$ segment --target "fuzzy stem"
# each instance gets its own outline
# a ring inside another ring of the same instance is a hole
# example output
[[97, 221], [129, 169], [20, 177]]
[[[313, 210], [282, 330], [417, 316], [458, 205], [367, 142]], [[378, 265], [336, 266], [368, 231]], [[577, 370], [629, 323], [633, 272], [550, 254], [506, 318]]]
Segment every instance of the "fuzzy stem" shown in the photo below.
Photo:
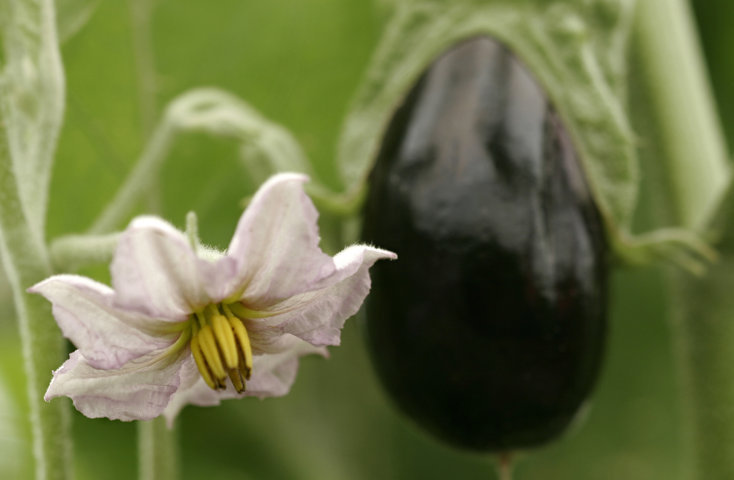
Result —
[[20, 196], [16, 176], [9, 164], [7, 145], [0, 141], [0, 254], [13, 294], [20, 330], [31, 417], [36, 479], [71, 479], [71, 440], [69, 429], [68, 402], [58, 400], [47, 404], [43, 398], [51, 377], [51, 371], [59, 366], [63, 359], [63, 340], [51, 314], [50, 305], [41, 297], [26, 293], [26, 288], [49, 276], [51, 271], [45, 246], [38, 233], [30, 227]]
[[163, 416], [153, 420], [137, 422], [138, 434], [138, 446], [139, 480], [174, 480], [179, 478], [178, 457], [178, 439], [175, 429], [169, 429]]
[[66, 272], [73, 272], [84, 266], [96, 264], [110, 263], [119, 238], [119, 232], [103, 235], [68, 235], [54, 239], [50, 248], [50, 257], [55, 271]]
[[693, 449], [694, 479], [734, 478], [734, 374], [734, 296], [731, 289], [734, 284], [734, 245], [730, 245], [723, 253], [723, 258], [712, 268], [704, 279], [680, 276], [673, 279], [671, 292], [676, 300], [673, 304], [677, 345], [688, 417], [690, 438]]
[[674, 221], [684, 227], [705, 229], [717, 207], [730, 180], [730, 170], [727, 165], [726, 146], [716, 112], [690, 10], [685, 0], [639, 0], [638, 4], [637, 23], [634, 38], [636, 48], [641, 60], [640, 65], [646, 96], [649, 100], [660, 137], [660, 143], [671, 193], [668, 199]]
[[[640, 0], [634, 39], [645, 97], [650, 101], [648, 113], [655, 126], [653, 139], [660, 149], [660, 181], [651, 186], [662, 214], [673, 223], [701, 231], [707, 231], [730, 181], [730, 170], [726, 161], [726, 149], [707, 82], [703, 61], [694, 31], [690, 9], [683, 0]], [[731, 290], [734, 283], [734, 245], [720, 244], [722, 257], [703, 278], [694, 278], [680, 272], [671, 273], [671, 292], [675, 339], [674, 352], [679, 366], [683, 399], [683, 426], [693, 458], [694, 479], [734, 478], [734, 374], [734, 297]]]
[[41, 297], [27, 294], [26, 289], [51, 274], [44, 230], [49, 178], [64, 109], [65, 81], [57, 42], [55, 6], [52, 0], [14, 0], [0, 2], [0, 44], [3, 50], [0, 56], [0, 255], [13, 296], [20, 331], [32, 431], [36, 478], [46, 480], [72, 478], [71, 443], [68, 402], [63, 400], [46, 403], [43, 398], [51, 377], [51, 371], [63, 362], [63, 339], [51, 313], [50, 305]]
[[131, 213], [139, 199], [155, 184], [158, 172], [166, 158], [176, 134], [176, 130], [169, 117], [166, 117], [154, 133], [140, 159], [114, 198], [96, 220], [88, 232], [94, 234], [107, 233], [116, 229]]
[[153, 6], [151, 0], [130, 0], [129, 5], [131, 16], [132, 36], [137, 78], [138, 101], [140, 112], [141, 129], [144, 135], [148, 135], [153, 129], [157, 113], [157, 88], [154, 53], [151, 36], [151, 13]]
[[[142, 137], [146, 138], [153, 131], [158, 114], [157, 101], [157, 74], [155, 66], [155, 58], [151, 31], [152, 13], [154, 6], [152, 0], [128, 0], [131, 17], [131, 29], [137, 78], [138, 105]], [[159, 212], [162, 204], [162, 197], [159, 189], [150, 189], [145, 193], [146, 207], [149, 212]]]

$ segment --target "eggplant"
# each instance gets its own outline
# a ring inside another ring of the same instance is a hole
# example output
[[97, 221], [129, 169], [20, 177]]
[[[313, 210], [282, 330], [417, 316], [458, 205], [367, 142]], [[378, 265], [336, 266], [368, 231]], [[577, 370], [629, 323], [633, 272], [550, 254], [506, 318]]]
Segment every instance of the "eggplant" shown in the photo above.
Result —
[[593, 201], [569, 133], [538, 83], [513, 53], [495, 39], [478, 36], [453, 47], [437, 59], [410, 90], [385, 131], [378, 157], [370, 174], [362, 231], [363, 240], [398, 253], [398, 261], [377, 263], [371, 271], [373, 285], [366, 307], [367, 344], [379, 379], [401, 410], [433, 435], [460, 448], [481, 451], [508, 451], [540, 445], [558, 436], [566, 429], [590, 394], [600, 369], [606, 336], [607, 250], [601, 217]]

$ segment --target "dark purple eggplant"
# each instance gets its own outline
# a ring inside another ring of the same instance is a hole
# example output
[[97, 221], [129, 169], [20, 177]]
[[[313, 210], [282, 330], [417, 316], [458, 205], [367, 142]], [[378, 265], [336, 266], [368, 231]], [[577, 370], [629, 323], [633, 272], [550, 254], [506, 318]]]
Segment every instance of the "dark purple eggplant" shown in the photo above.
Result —
[[434, 62], [409, 93], [386, 130], [378, 158], [370, 177], [364, 216], [363, 240], [398, 253], [398, 261], [378, 263], [371, 270], [373, 284], [366, 308], [368, 344], [378, 376], [401, 410], [430, 432], [455, 446], [479, 451], [506, 451], [539, 445], [558, 436], [567, 427], [589, 395], [599, 371], [605, 342], [607, 265], [603, 227], [567, 130], [546, 96], [522, 63], [505, 46], [488, 38], [474, 38], [454, 47]]

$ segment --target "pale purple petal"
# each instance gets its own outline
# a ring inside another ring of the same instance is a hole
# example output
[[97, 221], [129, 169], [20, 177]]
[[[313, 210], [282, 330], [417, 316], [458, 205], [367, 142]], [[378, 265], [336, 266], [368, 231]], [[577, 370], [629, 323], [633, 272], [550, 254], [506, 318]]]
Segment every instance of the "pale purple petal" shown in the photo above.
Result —
[[[229, 383], [226, 390], [220, 391], [211, 390], [199, 376], [189, 388], [180, 388], [172, 397], [163, 414], [166, 418], [169, 427], [173, 425], [173, 420], [188, 403], [199, 406], [214, 406], [219, 404], [221, 400], [251, 396], [261, 398], [283, 396], [289, 392], [297, 373], [299, 356], [311, 354], [329, 355], [324, 347], [316, 347], [291, 336], [288, 343], [290, 348], [278, 354], [258, 355], [254, 357], [252, 375], [251, 379], [247, 381], [245, 393], [238, 394]], [[196, 368], [192, 361], [189, 368]]]
[[237, 261], [237, 275], [234, 281], [250, 306], [261, 308], [318, 287], [321, 280], [331, 275], [334, 268], [331, 258], [320, 250], [317, 222], [318, 213], [303, 189], [303, 183], [309, 179], [302, 174], [280, 174], [272, 177], [260, 188], [240, 220], [226, 255]]
[[121, 307], [140, 311], [159, 317], [181, 320], [195, 310], [222, 298], [212, 298], [210, 292], [223, 292], [221, 284], [234, 274], [234, 262], [225, 258], [213, 262], [201, 259], [194, 252], [185, 235], [166, 222], [156, 217], [137, 217], [122, 234], [111, 267], [112, 281], [116, 296], [116, 304]]
[[95, 369], [90, 365], [78, 350], [72, 353], [67, 361], [56, 371], [44, 398], [47, 402], [58, 396], [67, 396], [72, 399], [75, 407], [86, 416], [92, 418], [104, 417], [126, 421], [151, 419], [160, 415], [168, 404], [171, 397], [179, 386], [179, 371], [181, 364], [181, 356], [189, 353], [187, 349], [183, 349], [172, 358], [150, 355], [131, 361], [120, 369], [108, 370]]
[[299, 342], [283, 353], [256, 356], [253, 360], [253, 373], [251, 378], [247, 383], [247, 390], [244, 396], [252, 396], [260, 398], [284, 396], [289, 392], [297, 374], [299, 357], [309, 354], [319, 354], [325, 357], [329, 354], [324, 347], [317, 347], [305, 342]]
[[172, 327], [171, 323], [136, 312], [122, 310], [113, 306], [114, 293], [109, 287], [84, 277], [73, 275], [55, 275], [30, 288], [28, 292], [41, 294], [52, 303], [53, 314], [64, 335], [74, 343], [91, 367], [103, 369], [118, 368], [128, 361], [172, 344], [178, 334]]
[[236, 392], [229, 387], [226, 391], [216, 391], [212, 389], [199, 377], [196, 383], [195, 383], [187, 389], [180, 389], [172, 396], [168, 405], [162, 413], [166, 419], [167, 424], [169, 428], [173, 427], [175, 419], [183, 408], [187, 405], [191, 404], [199, 406], [215, 406], [225, 399], [238, 397]]
[[288, 334], [293, 335], [317, 346], [340, 344], [340, 332], [346, 320], [358, 311], [370, 288], [369, 268], [379, 259], [396, 259], [395, 253], [363, 245], [355, 245], [345, 249], [333, 258], [334, 273], [322, 281], [327, 284], [321, 289], [299, 295], [273, 306], [265, 311], [273, 313], [282, 312], [266, 318], [248, 319], [246, 323], [254, 351], [259, 352], [276, 352], [282, 350], [282, 336]]
[[203, 380], [194, 361], [193, 356], [189, 355], [183, 360], [179, 374], [181, 382], [177, 391], [171, 396], [170, 400], [163, 413], [169, 428], [173, 428], [175, 419], [179, 413], [187, 404], [191, 403], [191, 399], [197, 399], [197, 405], [204, 406], [211, 406], [219, 404], [221, 391], [216, 391], [210, 388]]
[[[145, 420], [164, 414], [170, 422], [186, 404], [214, 405], [226, 398], [249, 396], [264, 397], [286, 395], [297, 374], [299, 356], [311, 353], [326, 355], [325, 345], [338, 345], [344, 320], [356, 313], [370, 288], [369, 268], [377, 259], [396, 258], [394, 253], [367, 246], [351, 246], [332, 258], [320, 251], [316, 209], [303, 190], [304, 174], [282, 174], [272, 177], [258, 191], [240, 220], [226, 256], [209, 255], [209, 251], [194, 251], [185, 235], [163, 220], [153, 217], [138, 217], [121, 236], [111, 267], [113, 290], [89, 279], [68, 275], [52, 277], [29, 290], [43, 295], [52, 302], [54, 315], [65, 335], [79, 347], [55, 373], [44, 398], [71, 397], [77, 409], [87, 416], [126, 420]], [[245, 393], [237, 394], [230, 384], [225, 391], [212, 391], [201, 378], [187, 345], [175, 343], [191, 313], [221, 301], [242, 301], [244, 307], [257, 313], [244, 319], [255, 355], [252, 375]]]

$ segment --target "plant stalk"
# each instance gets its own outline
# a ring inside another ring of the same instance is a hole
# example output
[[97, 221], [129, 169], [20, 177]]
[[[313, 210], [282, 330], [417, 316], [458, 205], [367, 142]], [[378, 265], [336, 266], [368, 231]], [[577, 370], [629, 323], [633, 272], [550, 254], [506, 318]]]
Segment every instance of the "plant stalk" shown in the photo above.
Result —
[[[669, 222], [695, 230], [704, 235], [710, 233], [713, 219], [718, 215], [731, 180], [730, 167], [727, 163], [726, 148], [711, 93], [689, 6], [684, 0], [639, 0], [634, 45], [638, 57], [643, 97], [649, 100], [648, 114], [653, 125], [652, 139], [660, 156], [650, 155], [651, 170], [658, 170], [660, 181], [650, 185], [660, 214]], [[725, 240], [718, 245], [720, 260], [702, 277], [694, 277], [679, 271], [671, 272], [669, 278], [673, 322], [674, 352], [680, 373], [683, 429], [693, 464], [693, 479], [734, 478], [734, 339], [734, 242]], [[734, 223], [726, 227], [729, 235], [734, 232]]]
[[685, 0], [639, 0], [633, 41], [641, 60], [642, 78], [645, 83], [645, 97], [649, 100], [659, 137], [659, 142], [665, 165], [666, 183], [670, 186], [669, 206], [673, 221], [678, 225], [702, 231], [706, 230], [730, 182], [731, 174], [727, 161], [726, 146], [707, 75], [690, 8]]
[[139, 480], [174, 480], [179, 478], [178, 457], [179, 459], [178, 437], [174, 428], [169, 429], [163, 416], [149, 421], [137, 421], [138, 437], [138, 450]]
[[[31, 419], [36, 479], [59, 480], [72, 478], [71, 461], [71, 437], [69, 433], [70, 420], [67, 401], [59, 400], [46, 404], [43, 397], [51, 379], [51, 371], [59, 367], [63, 360], [63, 339], [51, 313], [50, 305], [42, 297], [28, 294], [25, 289], [51, 275], [51, 269], [44, 243], [36, 231], [30, 228], [19, 194], [16, 178], [7, 161], [0, 161], [0, 252], [13, 296], [20, 330]], [[8, 153], [4, 143], [0, 141], [0, 160], [6, 160]]]
[[734, 245], [729, 244], [722, 253], [722, 259], [714, 265], [703, 279], [678, 274], [671, 282], [671, 291], [677, 302], [673, 302], [675, 327], [674, 331], [678, 338], [676, 344], [685, 396], [684, 405], [687, 409], [688, 431], [692, 445], [694, 479], [734, 478], [734, 374], [734, 296], [731, 289], [734, 284]]
[[176, 130], [167, 117], [154, 132], [141, 157], [113, 199], [95, 221], [88, 231], [89, 234], [102, 234], [111, 232], [118, 228], [132, 212], [137, 203], [155, 184], [158, 173], [172, 145]]
[[62, 124], [65, 94], [65, 80], [57, 41], [55, 5], [52, 0], [14, 0], [0, 2], [0, 26], [2, 53], [0, 57], [0, 255], [12, 293], [20, 332], [29, 405], [36, 478], [44, 480], [72, 478], [70, 421], [68, 401], [45, 402], [43, 397], [51, 379], [51, 371], [60, 366], [64, 356], [64, 341], [51, 314], [51, 307], [43, 298], [26, 293], [26, 289], [52, 274], [44, 233], [48, 186], [58, 134]]

